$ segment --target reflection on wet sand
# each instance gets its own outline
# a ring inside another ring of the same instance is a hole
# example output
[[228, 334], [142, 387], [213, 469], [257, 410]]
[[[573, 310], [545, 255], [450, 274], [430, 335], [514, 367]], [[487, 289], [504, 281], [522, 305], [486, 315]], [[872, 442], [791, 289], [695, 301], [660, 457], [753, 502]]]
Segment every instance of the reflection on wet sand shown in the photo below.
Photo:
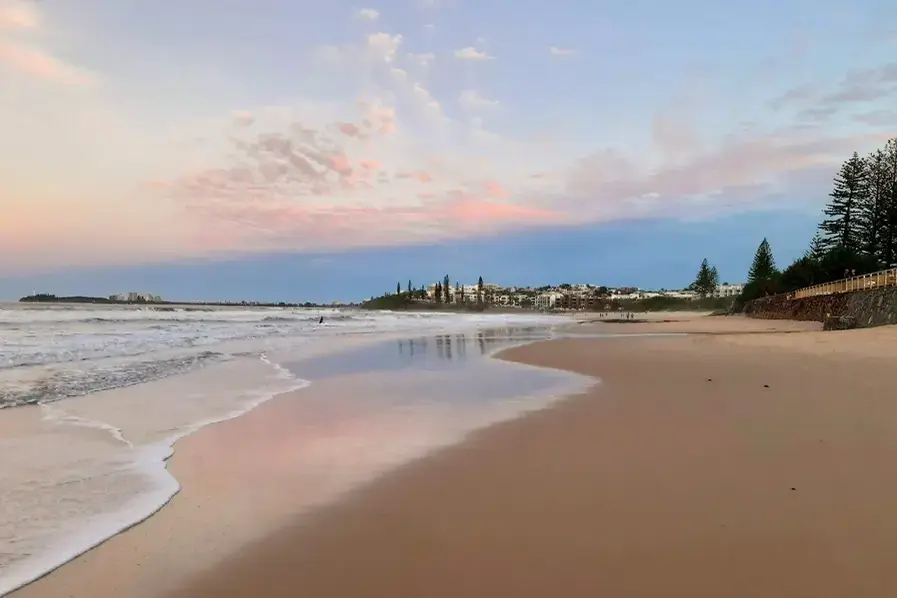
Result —
[[287, 365], [291, 372], [302, 378], [314, 381], [355, 373], [412, 369], [429, 370], [458, 368], [471, 359], [480, 359], [497, 350], [524, 342], [551, 338], [550, 327], [504, 327], [468, 333], [445, 334], [403, 339], [375, 344], [336, 354], [329, 354]]
[[437, 335], [430, 337], [403, 339], [396, 341], [399, 356], [413, 360], [416, 356], [425, 355], [435, 347], [435, 355], [437, 359], [450, 361], [466, 359], [468, 348], [475, 344], [480, 356], [484, 356], [491, 351], [512, 344], [529, 340], [542, 340], [550, 337], [549, 329], [532, 327], [524, 328], [505, 328], [485, 330], [472, 334], [461, 333]]

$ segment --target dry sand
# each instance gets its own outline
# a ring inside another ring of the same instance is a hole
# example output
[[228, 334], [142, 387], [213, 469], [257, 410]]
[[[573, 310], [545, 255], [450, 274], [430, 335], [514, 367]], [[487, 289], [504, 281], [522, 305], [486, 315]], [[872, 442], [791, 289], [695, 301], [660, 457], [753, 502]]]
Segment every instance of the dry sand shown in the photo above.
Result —
[[592, 317], [582, 320], [578, 325], [567, 327], [571, 332], [586, 333], [628, 334], [659, 333], [718, 334], [753, 334], [765, 332], [790, 332], [821, 331], [823, 324], [816, 322], [769, 320], [753, 319], [742, 316], [711, 316], [707, 313], [695, 312], [651, 312], [643, 314], [636, 313], [632, 321], [620, 321], [618, 314], [612, 314], [605, 318]]
[[[688, 323], [712, 333], [711, 319], [753, 334], [653, 338], [557, 340], [510, 350], [504, 358], [600, 376], [603, 384], [554, 408], [479, 432], [467, 442], [411, 464], [307, 518], [290, 512], [290, 493], [296, 482], [283, 445], [300, 432], [289, 417], [290, 401], [275, 400], [241, 418], [205, 429], [179, 444], [171, 465], [184, 490], [159, 514], [13, 596], [20, 598], [68, 596], [97, 598], [159, 595], [170, 589], [169, 597], [316, 597], [493, 596], [640, 597], [880, 597], [897, 595], [897, 483], [892, 472], [897, 458], [897, 414], [893, 378], [897, 329], [782, 334], [752, 330], [756, 321], [717, 317]], [[183, 577], [202, 567], [207, 569], [185, 583]]]

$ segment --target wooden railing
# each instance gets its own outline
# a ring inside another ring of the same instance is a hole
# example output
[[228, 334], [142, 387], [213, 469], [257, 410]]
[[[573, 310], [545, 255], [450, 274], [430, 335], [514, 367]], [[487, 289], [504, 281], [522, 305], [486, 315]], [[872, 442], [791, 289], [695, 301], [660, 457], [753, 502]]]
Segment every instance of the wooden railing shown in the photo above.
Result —
[[897, 268], [890, 269], [829, 282], [799, 289], [790, 294], [790, 298], [797, 299], [821, 295], [826, 295], [863, 290], [886, 286], [897, 286]]

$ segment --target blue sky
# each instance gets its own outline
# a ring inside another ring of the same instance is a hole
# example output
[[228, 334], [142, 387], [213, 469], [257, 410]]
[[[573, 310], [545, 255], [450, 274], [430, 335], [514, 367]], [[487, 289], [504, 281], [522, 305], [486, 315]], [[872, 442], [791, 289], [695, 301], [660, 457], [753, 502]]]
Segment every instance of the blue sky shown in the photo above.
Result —
[[14, 298], [36, 286], [48, 292], [102, 294], [137, 288], [175, 298], [357, 299], [392, 287], [396, 273], [424, 282], [446, 273], [510, 284], [576, 281], [651, 287], [687, 285], [702, 256], [718, 264], [724, 279], [738, 280], [765, 230], [785, 262], [805, 248], [838, 165], [854, 151], [866, 153], [897, 134], [897, 3], [865, 0], [847, 6], [832, 0], [759, 1], [748, 3], [632, 1], [386, 0], [375, 2], [256, 0], [153, 2], [146, 0], [0, 0], [0, 82], [0, 148], [0, 297]]
[[813, 215], [799, 213], [757, 212], [709, 221], [638, 220], [606, 225], [520, 232], [489, 238], [437, 245], [357, 250], [347, 253], [298, 256], [289, 253], [257, 256], [234, 261], [95, 268], [0, 280], [0, 297], [13, 298], [29, 294], [36, 288], [63, 294], [109, 294], [127, 289], [147, 289], [166, 298], [317, 302], [352, 301], [394, 290], [396, 283], [428, 284], [447, 274], [453, 279], [474, 283], [478, 276], [511, 285], [536, 285], [583, 281], [610, 286], [636, 285], [645, 288], [680, 288], [692, 281], [704, 256], [716, 265], [724, 282], [742, 281], [758, 244], [767, 235], [778, 261], [785, 264], [803, 253], [817, 223]]

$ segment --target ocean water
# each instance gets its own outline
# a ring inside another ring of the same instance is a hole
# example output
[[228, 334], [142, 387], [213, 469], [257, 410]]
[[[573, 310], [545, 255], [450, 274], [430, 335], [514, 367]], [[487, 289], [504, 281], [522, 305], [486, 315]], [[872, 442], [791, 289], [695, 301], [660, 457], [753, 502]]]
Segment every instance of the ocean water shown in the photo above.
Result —
[[[511, 344], [552, 337], [551, 326], [567, 321], [553, 316], [367, 312], [357, 310], [194, 308], [152, 308], [0, 304], [0, 596], [25, 584], [154, 513], [178, 492], [178, 482], [164, 468], [177, 440], [210, 423], [237, 417], [274, 396], [334, 377], [409, 369], [420, 375], [443, 376], [434, 388], [434, 396], [462, 382], [441, 401], [407, 401], [398, 406], [404, 413], [441, 411], [440, 422], [462, 412], [452, 436], [538, 406], [561, 391], [559, 373], [528, 379], [480, 367], [477, 380], [468, 375], [445, 377], [447, 371], [479, 358], [481, 364], [490, 353]], [[396, 408], [393, 391], [383, 390], [358, 410], [372, 420]], [[418, 449], [439, 444], [434, 428], [425, 428], [422, 414], [418, 419]], [[466, 409], [459, 395], [481, 397], [475, 409]], [[509, 404], [500, 401], [527, 394], [529, 402]]]

